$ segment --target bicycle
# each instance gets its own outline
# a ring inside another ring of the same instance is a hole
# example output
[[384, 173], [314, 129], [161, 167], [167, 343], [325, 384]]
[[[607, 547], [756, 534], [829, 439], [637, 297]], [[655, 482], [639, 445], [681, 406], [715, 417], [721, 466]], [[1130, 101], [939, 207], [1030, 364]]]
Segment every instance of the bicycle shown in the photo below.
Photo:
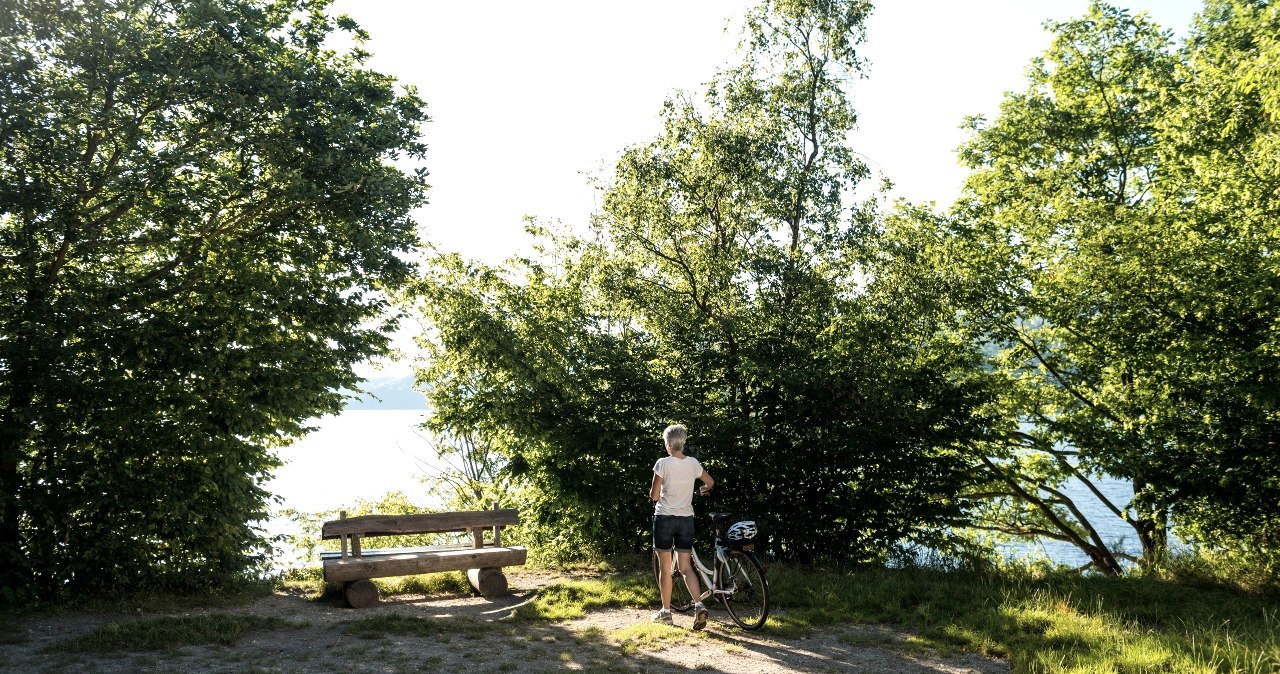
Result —
[[[733, 523], [733, 515], [726, 513], [709, 513], [716, 533], [714, 566], [710, 568], [702, 562], [695, 549], [691, 551], [691, 562], [705, 589], [697, 601], [701, 601], [713, 595], [719, 598], [736, 624], [747, 630], [757, 630], [765, 624], [769, 609], [766, 569], [754, 554], [754, 542], [732, 543], [721, 536], [721, 532]], [[679, 564], [679, 555], [672, 554], [672, 567], [666, 570], [661, 568], [656, 550], [653, 556], [654, 576], [657, 581], [665, 571], [672, 576], [671, 609], [682, 612], [688, 611], [694, 603], [684, 582]]]

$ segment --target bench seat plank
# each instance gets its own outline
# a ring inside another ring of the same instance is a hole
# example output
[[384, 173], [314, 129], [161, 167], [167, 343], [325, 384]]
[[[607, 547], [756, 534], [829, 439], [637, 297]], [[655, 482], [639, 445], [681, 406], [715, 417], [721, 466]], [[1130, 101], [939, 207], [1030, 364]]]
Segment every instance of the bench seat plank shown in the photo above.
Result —
[[484, 548], [468, 548], [428, 551], [422, 550], [354, 558], [333, 558], [324, 560], [324, 579], [328, 582], [340, 582], [393, 576], [410, 575], [479, 568], [525, 565], [527, 558], [527, 549], [523, 547], [488, 547]]
[[[361, 553], [361, 557], [381, 556], [412, 553], [428, 553], [455, 550], [474, 550], [471, 544], [453, 544], [452, 545], [420, 546], [364, 549]], [[319, 552], [321, 560], [338, 559], [343, 556], [340, 550], [324, 550]], [[485, 547], [494, 547], [491, 543], [487, 543]]]
[[503, 509], [400, 515], [370, 515], [351, 517], [325, 522], [322, 527], [322, 539], [332, 539], [351, 534], [360, 534], [364, 536], [406, 535], [465, 531], [476, 528], [514, 525], [519, 523], [518, 510], [513, 508]]

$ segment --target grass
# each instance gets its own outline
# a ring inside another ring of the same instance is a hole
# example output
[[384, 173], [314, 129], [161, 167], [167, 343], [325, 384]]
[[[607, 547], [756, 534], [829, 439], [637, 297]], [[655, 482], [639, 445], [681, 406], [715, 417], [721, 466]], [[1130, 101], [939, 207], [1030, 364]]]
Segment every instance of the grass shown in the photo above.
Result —
[[[427, 596], [469, 594], [472, 590], [464, 572], [449, 572], [397, 577], [373, 579], [381, 596], [416, 594]], [[340, 583], [326, 583], [323, 579], [321, 569], [293, 570], [277, 582], [276, 588], [287, 593], [301, 596], [313, 601], [342, 601], [342, 588]]]
[[[1270, 674], [1280, 671], [1280, 601], [1272, 596], [1144, 578], [1081, 577], [1067, 574], [1036, 577], [1020, 574], [988, 575], [909, 569], [850, 573], [776, 566], [769, 571], [773, 612], [764, 631], [773, 637], [802, 638], [818, 628], [845, 623], [885, 623], [914, 633], [903, 642], [871, 636], [849, 638], [849, 643], [941, 654], [972, 652], [1008, 660], [1014, 672], [1068, 674], [1163, 672], [1197, 674]], [[650, 608], [656, 601], [656, 591], [647, 572], [634, 571], [599, 578], [569, 581], [548, 585], [515, 612], [518, 618], [555, 621], [581, 618], [588, 610], [611, 607]], [[640, 625], [608, 635], [628, 653], [640, 649], [661, 649], [665, 627]]]
[[552, 584], [540, 589], [532, 600], [517, 607], [513, 615], [519, 618], [537, 620], [561, 621], [583, 618], [588, 610], [600, 608], [641, 608], [649, 606], [656, 601], [657, 591], [651, 576], [632, 573], [593, 579], [574, 580]]
[[306, 627], [304, 623], [269, 617], [229, 614], [209, 614], [190, 617], [163, 617], [108, 624], [77, 637], [58, 641], [42, 649], [44, 653], [108, 653], [126, 651], [154, 651], [194, 645], [215, 644], [232, 645], [251, 630], [263, 630]]
[[473, 591], [464, 572], [454, 572], [438, 573], [390, 578], [374, 579], [382, 595], [411, 594], [419, 594], [429, 596], [447, 594], [468, 594]]
[[914, 570], [881, 571], [850, 574], [775, 567], [771, 572], [772, 598], [785, 611], [770, 617], [766, 630], [782, 636], [801, 636], [816, 627], [844, 622], [894, 623], [918, 632], [911, 643], [941, 652], [972, 651], [1009, 660], [1015, 672], [1091, 673], [1096, 672], [1215, 672], [1268, 673], [1280, 671], [1280, 607], [1274, 599], [1219, 589], [1195, 588], [1162, 581], [1137, 578], [1116, 579], [1057, 576], [1043, 578], [971, 575]]
[[[853, 623], [889, 624], [911, 636], [842, 635], [846, 645], [947, 654], [970, 651], [1008, 660], [1014, 672], [1058, 674], [1164, 672], [1199, 674], [1258, 674], [1280, 672], [1280, 600], [1276, 596], [1148, 578], [1114, 579], [1065, 575], [971, 574], [913, 569], [843, 572], [776, 565], [770, 568], [772, 614], [763, 633], [774, 638], [802, 637], [825, 626]], [[272, 618], [212, 614], [193, 618], [157, 618], [110, 625], [44, 649], [52, 657], [119, 651], [162, 651], [188, 645], [234, 643], [250, 630], [298, 628], [304, 625]], [[658, 595], [646, 567], [606, 568], [593, 577], [584, 574], [543, 587], [513, 612], [518, 620], [555, 622], [580, 618], [598, 608], [653, 608]], [[483, 638], [490, 635], [524, 638], [538, 648], [556, 647], [555, 635], [536, 636], [516, 622], [489, 623], [459, 618], [437, 619], [392, 614], [359, 618], [344, 624], [347, 634], [372, 640], [391, 635], [409, 635], [440, 640]], [[645, 623], [607, 634], [587, 633], [578, 638], [613, 641], [627, 655], [640, 650], [660, 650], [669, 638], [688, 638], [687, 632]], [[461, 573], [384, 580], [383, 593], [464, 594], [470, 592]], [[574, 663], [589, 671], [629, 671], [630, 659], [616, 662], [591, 660]], [[320, 593], [325, 584], [317, 577], [291, 579], [295, 591]], [[22, 642], [23, 634], [13, 621], [0, 625], [0, 643]], [[168, 606], [182, 603], [182, 596], [170, 600], [134, 599], [127, 606]]]
[[27, 636], [18, 621], [11, 616], [0, 615], [0, 645], [13, 644], [21, 643], [27, 640]]
[[672, 642], [684, 642], [691, 638], [706, 640], [706, 633], [691, 633], [687, 630], [654, 623], [642, 623], [613, 631], [608, 634], [609, 639], [619, 644], [623, 655], [634, 655], [640, 650], [656, 651], [661, 650]]

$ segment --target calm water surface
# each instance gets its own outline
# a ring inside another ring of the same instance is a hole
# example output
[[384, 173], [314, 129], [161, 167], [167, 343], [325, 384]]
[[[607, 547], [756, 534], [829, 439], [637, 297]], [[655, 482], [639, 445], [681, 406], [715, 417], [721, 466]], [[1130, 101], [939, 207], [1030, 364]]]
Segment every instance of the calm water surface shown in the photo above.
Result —
[[328, 416], [313, 420], [311, 424], [316, 430], [278, 453], [285, 465], [277, 469], [266, 487], [284, 500], [280, 507], [313, 512], [351, 507], [360, 499], [371, 500], [393, 491], [403, 491], [417, 504], [426, 507], [429, 503], [427, 482], [437, 475], [441, 464], [431, 443], [417, 427], [424, 420], [425, 412], [420, 410], [348, 410], [337, 416]]
[[[438, 507], [439, 501], [430, 494], [431, 486], [438, 478], [443, 463], [437, 456], [434, 447], [417, 427], [425, 419], [423, 410], [348, 410], [339, 415], [319, 418], [309, 423], [317, 429], [289, 447], [278, 450], [277, 456], [284, 462], [265, 487], [282, 500], [274, 510], [293, 509], [308, 513], [352, 509], [360, 500], [371, 501], [395, 491], [404, 492], [411, 502], [424, 509]], [[277, 515], [264, 524], [269, 535], [298, 534], [300, 530], [288, 519]], [[307, 566], [314, 561], [302, 559], [299, 552], [285, 546], [276, 557], [281, 566]]]

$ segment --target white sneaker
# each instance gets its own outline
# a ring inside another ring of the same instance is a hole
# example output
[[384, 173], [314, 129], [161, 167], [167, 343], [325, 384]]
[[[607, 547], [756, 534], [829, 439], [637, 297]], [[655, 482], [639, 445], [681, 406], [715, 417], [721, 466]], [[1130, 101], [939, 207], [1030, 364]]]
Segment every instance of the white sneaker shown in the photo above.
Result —
[[694, 604], [694, 622], [692, 628], [694, 630], [700, 630], [704, 628], [707, 622], [708, 612], [705, 606], [700, 602]]
[[672, 625], [673, 621], [672, 612], [667, 609], [661, 609], [653, 614], [650, 622], [668, 625]]

